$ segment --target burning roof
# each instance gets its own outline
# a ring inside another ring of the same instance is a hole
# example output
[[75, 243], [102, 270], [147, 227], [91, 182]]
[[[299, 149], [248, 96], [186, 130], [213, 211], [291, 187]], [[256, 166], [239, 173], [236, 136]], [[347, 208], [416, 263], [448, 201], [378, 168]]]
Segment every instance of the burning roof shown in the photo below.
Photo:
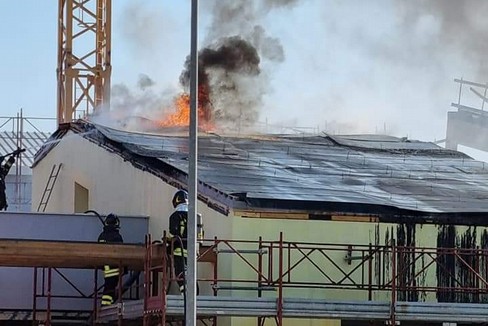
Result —
[[[318, 215], [331, 212], [371, 213], [394, 219], [398, 214], [414, 216], [431, 216], [439, 215], [454, 216], [472, 214], [482, 217], [488, 210], [488, 170], [483, 162], [476, 161], [462, 153], [444, 149], [432, 143], [406, 140], [393, 137], [359, 135], [355, 136], [289, 136], [227, 137], [206, 134], [199, 137], [199, 192], [202, 197], [218, 202], [229, 209], [268, 209], [306, 211]], [[77, 131], [85, 138], [122, 156], [136, 167], [154, 174], [172, 184], [185, 186], [188, 166], [188, 140], [187, 136], [136, 134], [83, 122], [70, 124], [69, 129]], [[47, 148], [38, 153], [36, 163], [44, 157]], [[60, 131], [57, 135], [62, 138], [65, 133]]]

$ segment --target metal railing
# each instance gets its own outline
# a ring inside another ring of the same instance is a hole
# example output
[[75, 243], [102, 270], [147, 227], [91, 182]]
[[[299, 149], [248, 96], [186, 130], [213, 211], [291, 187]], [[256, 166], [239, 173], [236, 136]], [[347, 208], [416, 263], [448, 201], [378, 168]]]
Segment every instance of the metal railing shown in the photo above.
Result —
[[[278, 241], [264, 241], [260, 239], [255, 241], [239, 240], [210, 239], [205, 241], [206, 246], [200, 256], [210, 253], [215, 256], [212, 275], [198, 278], [199, 285], [209, 283], [213, 296], [220, 296], [221, 291], [229, 291], [236, 299], [253, 296], [258, 300], [276, 300], [274, 317], [278, 325], [282, 325], [282, 321], [291, 308], [284, 303], [295, 298], [303, 297], [317, 300], [317, 293], [324, 292], [323, 298], [332, 298], [329, 294], [339, 290], [345, 299], [348, 291], [352, 291], [351, 297], [358, 298], [366, 302], [387, 300], [390, 304], [389, 322], [394, 323], [399, 314], [405, 319], [405, 313], [396, 311], [396, 307], [416, 302], [488, 303], [488, 250], [477, 248], [434, 248], [401, 246], [392, 241], [387, 245], [358, 245], [285, 241], [281, 233]], [[168, 243], [146, 243], [147, 252], [145, 270], [145, 288], [144, 305], [144, 323], [148, 326], [151, 316], [158, 316], [164, 324], [167, 317], [167, 284], [178, 280], [170, 268], [172, 255], [153, 255], [157, 251], [167, 252]], [[219, 264], [225, 264], [234, 270], [226, 272]], [[261, 326], [266, 317], [256, 315]], [[154, 261], [155, 256], [162, 257], [162, 261]], [[242, 290], [247, 295], [238, 295]]]

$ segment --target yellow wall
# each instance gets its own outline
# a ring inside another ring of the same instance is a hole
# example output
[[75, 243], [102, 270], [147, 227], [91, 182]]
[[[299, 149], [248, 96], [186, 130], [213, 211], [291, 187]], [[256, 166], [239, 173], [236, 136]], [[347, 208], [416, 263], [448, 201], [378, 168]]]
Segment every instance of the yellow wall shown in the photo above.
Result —
[[[342, 244], [343, 250], [335, 251], [326, 250], [327, 255], [339, 266], [334, 266], [320, 252], [315, 252], [309, 257], [335, 281], [339, 281], [346, 274], [352, 271], [361, 262], [353, 260], [350, 266], [345, 259], [347, 245], [366, 245], [373, 244], [385, 245], [387, 234], [389, 238], [396, 238], [397, 225], [384, 223], [352, 222], [307, 220], [248, 218], [235, 217], [232, 234], [232, 239], [250, 239], [257, 240], [260, 234], [265, 240], [278, 241], [280, 232], [284, 233], [284, 241]], [[328, 298], [336, 300], [366, 300], [368, 293], [364, 290], [307, 289], [307, 290], [285, 289], [285, 295], [297, 297], [314, 298]], [[317, 282], [328, 280], [318, 271], [318, 269], [306, 260], [293, 270], [292, 277], [294, 281]], [[436, 248], [438, 227], [434, 225], [417, 225], [415, 233], [417, 246]], [[232, 267], [233, 278], [253, 280], [257, 279], [257, 274], [252, 270], [238, 257], [234, 255], [228, 265]], [[436, 268], [434, 264], [418, 277], [423, 277], [426, 284], [436, 285]], [[373, 300], [386, 300], [390, 299], [390, 293], [375, 291], [372, 296]], [[249, 296], [256, 296], [257, 291], [245, 291], [239, 290], [232, 293]], [[359, 269], [351, 274], [351, 278], [357, 281], [362, 277]], [[277, 253], [274, 253], [274, 265], [275, 279], [278, 274]], [[304, 256], [296, 251], [291, 260], [295, 262]], [[418, 260], [416, 264], [418, 270], [429, 261]], [[248, 259], [257, 265], [257, 256], [247, 255]], [[435, 300], [435, 294], [426, 294], [425, 300]], [[263, 296], [276, 296], [276, 292], [266, 291]], [[461, 233], [465, 231], [466, 227], [458, 227], [456, 232]], [[391, 276], [391, 270], [386, 274]], [[353, 256], [358, 254], [353, 252]]]

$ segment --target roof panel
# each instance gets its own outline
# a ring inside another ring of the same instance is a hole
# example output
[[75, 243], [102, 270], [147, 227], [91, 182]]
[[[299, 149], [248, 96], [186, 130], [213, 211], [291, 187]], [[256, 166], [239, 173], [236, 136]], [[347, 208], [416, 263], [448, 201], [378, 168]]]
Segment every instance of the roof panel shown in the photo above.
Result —
[[[291, 201], [295, 203], [308, 202], [334, 202], [339, 203], [384, 205], [397, 208], [429, 212], [488, 212], [488, 167], [462, 153], [443, 149], [435, 144], [382, 136], [320, 136], [306, 137], [288, 136], [230, 137], [206, 134], [199, 137], [199, 181], [227, 194], [239, 193], [250, 199]], [[117, 143], [131, 153], [144, 157], [158, 158], [163, 162], [186, 173], [188, 169], [188, 138], [183, 136], [144, 134], [121, 131], [97, 125], [96, 129], [113, 142]]]

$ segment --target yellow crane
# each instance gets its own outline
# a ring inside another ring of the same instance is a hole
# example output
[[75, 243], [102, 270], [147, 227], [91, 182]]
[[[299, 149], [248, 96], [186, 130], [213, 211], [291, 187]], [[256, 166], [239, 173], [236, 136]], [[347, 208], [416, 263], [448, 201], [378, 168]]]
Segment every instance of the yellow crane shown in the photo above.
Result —
[[69, 122], [92, 113], [96, 110], [108, 108], [110, 101], [111, 53], [111, 0], [58, 0], [58, 51], [57, 74], [57, 120], [58, 124]]

